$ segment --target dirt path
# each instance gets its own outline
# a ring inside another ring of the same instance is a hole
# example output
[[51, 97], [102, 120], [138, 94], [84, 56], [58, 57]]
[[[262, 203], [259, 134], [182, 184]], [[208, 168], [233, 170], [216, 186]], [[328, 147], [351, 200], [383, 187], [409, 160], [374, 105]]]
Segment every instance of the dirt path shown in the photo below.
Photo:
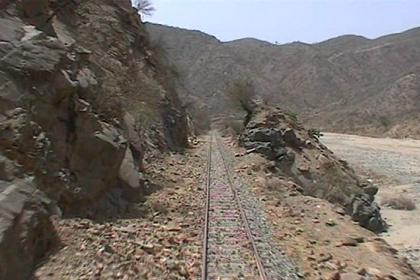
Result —
[[401, 140], [384, 138], [374, 138], [340, 134], [326, 133], [322, 139], [323, 143], [336, 153], [340, 157], [348, 161], [362, 175], [373, 181], [380, 188], [378, 196], [379, 203], [386, 197], [403, 195], [411, 198], [415, 203], [417, 207], [414, 211], [396, 210], [387, 207], [383, 207], [382, 212], [387, 221], [391, 226], [389, 232], [384, 234], [384, 238], [410, 260], [416, 268], [420, 271], [420, 141], [407, 139]]

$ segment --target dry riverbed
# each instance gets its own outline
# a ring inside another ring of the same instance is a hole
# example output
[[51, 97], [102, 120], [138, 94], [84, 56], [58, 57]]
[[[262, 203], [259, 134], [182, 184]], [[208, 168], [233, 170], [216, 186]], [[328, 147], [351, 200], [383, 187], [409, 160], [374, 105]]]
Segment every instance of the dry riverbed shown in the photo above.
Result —
[[374, 138], [351, 135], [329, 133], [325, 133], [321, 141], [339, 156], [350, 163], [362, 176], [371, 180], [379, 187], [378, 200], [379, 203], [389, 198], [403, 196], [409, 198], [417, 208], [411, 211], [394, 209], [384, 206], [382, 208], [382, 213], [386, 220], [390, 225], [389, 231], [383, 235], [384, 239], [388, 242], [395, 248], [399, 250], [402, 255], [406, 257], [416, 270], [420, 272], [420, 140], [404, 139]]

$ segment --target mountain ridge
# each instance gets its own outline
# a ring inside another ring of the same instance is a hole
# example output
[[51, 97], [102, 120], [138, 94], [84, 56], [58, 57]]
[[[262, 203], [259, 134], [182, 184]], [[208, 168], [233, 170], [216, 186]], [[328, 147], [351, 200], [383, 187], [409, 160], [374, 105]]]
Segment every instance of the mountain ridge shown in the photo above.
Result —
[[[240, 79], [246, 79], [252, 81], [259, 96], [267, 102], [281, 106], [290, 111], [298, 113], [304, 122], [311, 126], [329, 131], [398, 137], [420, 137], [420, 128], [412, 127], [401, 129], [396, 128], [406, 127], [405, 123], [416, 123], [420, 118], [420, 111], [415, 100], [420, 96], [414, 83], [401, 83], [400, 79], [410, 74], [419, 75], [420, 57], [420, 28], [415, 28], [399, 33], [387, 35], [372, 39], [356, 35], [344, 35], [314, 44], [296, 42], [279, 45], [252, 38], [245, 38], [228, 42], [222, 42], [213, 36], [200, 32], [200, 36], [183, 29], [148, 23], [146, 27], [150, 34], [152, 41], [158, 42], [166, 52], [167, 58], [179, 71], [181, 83], [187, 88], [184, 96], [190, 96], [212, 115], [221, 115], [228, 110], [225, 93], [228, 83]], [[408, 113], [404, 113], [396, 104], [410, 104]], [[388, 98], [390, 88], [393, 88], [392, 98]], [[380, 106], [375, 106], [378, 101], [385, 102]], [[401, 93], [395, 92], [397, 87]]]

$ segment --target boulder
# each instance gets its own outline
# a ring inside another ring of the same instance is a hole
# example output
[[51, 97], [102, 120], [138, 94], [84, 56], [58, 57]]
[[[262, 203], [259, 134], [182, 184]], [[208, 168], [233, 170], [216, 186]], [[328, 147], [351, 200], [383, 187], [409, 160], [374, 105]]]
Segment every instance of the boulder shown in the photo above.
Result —
[[[40, 78], [44, 79], [49, 76], [44, 77], [39, 74], [54, 73], [65, 52], [64, 47], [57, 38], [46, 36], [45, 33], [40, 33], [30, 28], [25, 28], [25, 26], [19, 23], [15, 23], [24, 33], [25, 40], [20, 41], [19, 37], [9, 38], [12, 40], [4, 42], [3, 44], [11, 43], [13, 46], [2, 59], [0, 62], [0, 66], [4, 69], [12, 73], [21, 75], [28, 74], [35, 78]], [[15, 36], [20, 36], [20, 33], [15, 33]]]
[[73, 205], [75, 201], [91, 202], [98, 198], [102, 193], [112, 188], [117, 186], [118, 175], [120, 171], [120, 167], [125, 155], [127, 147], [127, 143], [124, 137], [112, 126], [104, 122], [99, 121], [91, 114], [86, 114], [85, 116], [77, 118], [76, 125], [78, 129], [76, 132], [77, 137], [73, 144], [69, 147], [72, 151], [69, 151], [69, 168], [71, 171], [72, 191], [65, 193], [66, 199]]
[[380, 212], [380, 208], [377, 203], [371, 201], [371, 196], [364, 194], [359, 195], [355, 195], [352, 200], [351, 204], [348, 207], [348, 213], [352, 216], [353, 220], [359, 223], [363, 227], [375, 232], [382, 232], [386, 230], [387, 226], [386, 222], [382, 218]]
[[248, 130], [246, 138], [250, 140], [248, 141], [263, 142], [268, 142], [272, 143], [273, 146], [283, 146], [281, 135], [280, 131], [273, 129], [261, 127], [257, 128], [255, 128]]
[[372, 183], [365, 181], [360, 183], [360, 186], [363, 190], [365, 194], [369, 195], [369, 196], [373, 202], [375, 196], [378, 192], [378, 187], [374, 186]]
[[283, 131], [282, 136], [285, 142], [292, 146], [296, 148], [301, 146], [304, 144], [300, 138], [296, 135], [295, 131], [291, 128], [287, 128]]
[[119, 179], [126, 185], [131, 188], [136, 189], [140, 187], [140, 179], [138, 167], [136, 166], [131, 150], [127, 147], [126, 152], [124, 158], [120, 166], [119, 173]]
[[52, 224], [50, 220], [50, 214], [49, 210], [52, 206], [51, 201], [41, 192], [37, 189], [31, 179], [17, 180], [13, 182], [0, 181], [0, 279], [28, 279], [35, 265], [46, 253], [56, 241], [56, 235]]

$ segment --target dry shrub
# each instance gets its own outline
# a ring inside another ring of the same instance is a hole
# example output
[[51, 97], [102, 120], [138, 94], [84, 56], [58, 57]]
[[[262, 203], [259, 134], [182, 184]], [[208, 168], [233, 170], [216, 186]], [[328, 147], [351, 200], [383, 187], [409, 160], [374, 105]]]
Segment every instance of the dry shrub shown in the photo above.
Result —
[[240, 135], [244, 129], [244, 126], [242, 121], [240, 120], [234, 120], [232, 119], [228, 121], [228, 126], [231, 128], [235, 135], [236, 136]]
[[148, 16], [151, 16], [155, 10], [151, 1], [149, 0], [138, 0], [134, 2], [135, 9], [136, 8], [140, 14]]
[[412, 210], [416, 209], [416, 206], [413, 200], [409, 197], [405, 195], [401, 195], [397, 196], [389, 196], [383, 197], [381, 201], [381, 205], [392, 208], [392, 209], [403, 210]]
[[[222, 119], [221, 119], [219, 123], [218, 122], [220, 132], [222, 133], [222, 136], [227, 137], [232, 137], [236, 138], [243, 132], [244, 128], [243, 121], [235, 119], [232, 117], [226, 117]], [[217, 127], [217, 125], [216, 125], [212, 127]]]
[[256, 95], [256, 91], [253, 82], [250, 80], [245, 79], [241, 80], [236, 80], [229, 84], [227, 88], [226, 95], [236, 108], [242, 109], [246, 111], [253, 111], [255, 105], [253, 100]]

